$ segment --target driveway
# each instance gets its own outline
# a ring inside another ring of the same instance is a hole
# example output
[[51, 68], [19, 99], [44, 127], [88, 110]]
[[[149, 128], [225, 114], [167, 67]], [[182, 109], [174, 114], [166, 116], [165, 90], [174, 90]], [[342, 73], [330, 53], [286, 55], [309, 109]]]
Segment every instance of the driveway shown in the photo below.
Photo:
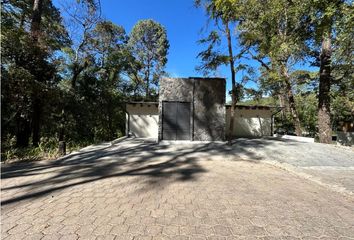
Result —
[[285, 169], [336, 191], [353, 195], [354, 193], [354, 148], [314, 143], [299, 142], [291, 140], [272, 138], [268, 139], [237, 139], [234, 143], [233, 150], [236, 155], [240, 155], [244, 158], [249, 159], [257, 159], [277, 166]]
[[236, 141], [232, 147], [219, 144], [164, 145], [133, 139], [129, 139], [113, 144], [108, 143], [86, 148], [78, 152], [57, 160], [8, 165], [2, 166], [2, 188], [1, 225], [2, 239], [174, 239], [354, 239], [354, 200], [352, 196], [339, 194], [323, 186], [282, 169], [263, 162], [278, 144], [291, 148], [293, 143], [271, 140]]

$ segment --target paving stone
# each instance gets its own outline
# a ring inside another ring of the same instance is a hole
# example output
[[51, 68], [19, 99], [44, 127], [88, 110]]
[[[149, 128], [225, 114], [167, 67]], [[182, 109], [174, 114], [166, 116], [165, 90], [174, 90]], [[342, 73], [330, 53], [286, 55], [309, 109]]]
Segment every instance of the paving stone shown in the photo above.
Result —
[[[138, 140], [130, 140], [118, 146], [112, 145], [106, 149], [91, 153], [82, 152], [63, 161], [54, 161], [39, 163], [45, 166], [45, 170], [18, 167], [14, 170], [2, 168], [2, 172], [17, 173], [32, 171], [33, 175], [28, 178], [26, 174], [1, 179], [2, 201], [11, 200], [15, 203], [1, 205], [1, 239], [167, 239], [347, 239], [351, 239], [354, 234], [354, 199], [329, 190], [312, 182], [290, 174], [286, 171], [255, 161], [240, 160], [237, 156], [237, 151], [225, 151], [222, 144], [210, 150], [204, 145], [171, 145], [167, 146], [145, 143]], [[49, 194], [42, 195], [37, 191], [49, 189]], [[186, 173], [191, 175], [192, 179], [184, 180]], [[28, 194], [39, 194], [35, 198]], [[101, 176], [97, 169], [105, 173]], [[7, 190], [10, 186], [16, 189]]]
[[49, 224], [51, 225], [47, 225], [45, 229], [42, 231], [45, 235], [50, 234], [54, 234], [59, 233], [59, 232], [64, 226], [65, 225], [57, 224]]
[[162, 234], [163, 227], [160, 225], [147, 225], [145, 230], [147, 235], [155, 236], [161, 234]]
[[163, 229], [163, 234], [170, 236], [174, 236], [179, 234], [179, 227], [177, 226], [164, 226]]
[[91, 225], [83, 225], [79, 226], [75, 233], [81, 238], [84, 237], [88, 236], [92, 236], [94, 234], [92, 234], [95, 228], [95, 226]]
[[110, 225], [101, 225], [97, 227], [96, 227], [94, 231], [93, 230], [93, 234], [97, 236], [104, 235], [108, 235], [110, 232], [112, 228], [112, 226]]
[[116, 236], [112, 235], [100, 235], [96, 237], [96, 240], [114, 240]]
[[27, 229], [31, 228], [33, 226], [30, 224], [21, 224], [17, 225], [13, 228], [12, 228], [9, 230], [7, 232], [12, 235], [17, 234], [21, 234], [25, 233]]
[[129, 225], [128, 232], [129, 234], [136, 235], [144, 234], [146, 227], [145, 225]]
[[22, 239], [25, 240], [39, 240], [43, 238], [43, 234], [39, 233], [35, 233], [37, 234], [26, 234], [26, 236]]
[[129, 226], [127, 225], [116, 225], [114, 226], [113, 226], [110, 232], [110, 234], [116, 235], [120, 235], [128, 232]]
[[215, 232], [215, 234], [223, 236], [228, 236], [232, 235], [232, 234], [230, 230], [227, 226], [219, 225], [214, 226], [213, 228]]
[[60, 238], [60, 240], [74, 240], [78, 239], [78, 236], [74, 234], [69, 234], [65, 235], [62, 235]]

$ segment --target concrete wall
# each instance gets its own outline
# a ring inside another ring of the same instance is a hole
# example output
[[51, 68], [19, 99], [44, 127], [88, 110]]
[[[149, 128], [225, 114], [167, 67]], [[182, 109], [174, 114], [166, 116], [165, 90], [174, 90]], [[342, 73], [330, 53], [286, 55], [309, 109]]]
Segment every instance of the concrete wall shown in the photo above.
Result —
[[[224, 138], [228, 131], [230, 112], [230, 108], [222, 107], [222, 100], [218, 98], [220, 102], [215, 99], [215, 104], [207, 102], [213, 100], [213, 96], [208, 96], [208, 90], [203, 87], [198, 86], [199, 94], [194, 94], [194, 110], [195, 114], [194, 119], [191, 120], [194, 125], [194, 141], [221, 140], [225, 140]], [[127, 114], [127, 130], [129, 125], [129, 133], [135, 137], [144, 138], [158, 138], [159, 127], [159, 114], [158, 109], [161, 105], [157, 106], [156, 104], [143, 104], [138, 103], [134, 104], [127, 104], [127, 110], [129, 114]], [[234, 137], [254, 137], [271, 136], [271, 119], [272, 111], [269, 109], [236, 109], [235, 113], [236, 117], [234, 125]], [[185, 96], [185, 98], [179, 98], [179, 101], [192, 101], [192, 98], [187, 98], [191, 96]], [[204, 90], [207, 94], [201, 94]], [[208, 86], [212, 89], [212, 84]], [[224, 118], [219, 116], [223, 114]], [[212, 114], [216, 112], [220, 114]], [[191, 131], [193, 131], [193, 127], [191, 127]]]
[[126, 123], [130, 125], [125, 129], [129, 129], [129, 134], [136, 137], [141, 138], [156, 138], [157, 140], [158, 134], [158, 107], [154, 104], [127, 104], [127, 109], [126, 109], [129, 114], [126, 115], [127, 119]]
[[[240, 109], [236, 108], [235, 112], [235, 116], [233, 136], [238, 137], [253, 137], [272, 136], [271, 130], [271, 126], [272, 118], [271, 120], [272, 111], [267, 109]], [[231, 108], [226, 108], [226, 134], [228, 134], [229, 130], [230, 112]]]
[[220, 140], [224, 140], [225, 136], [225, 91], [226, 86], [225, 79], [221, 78], [164, 78], [160, 80], [159, 103], [159, 140], [162, 140], [162, 101], [170, 101], [191, 102], [191, 134], [192, 140], [203, 141]]

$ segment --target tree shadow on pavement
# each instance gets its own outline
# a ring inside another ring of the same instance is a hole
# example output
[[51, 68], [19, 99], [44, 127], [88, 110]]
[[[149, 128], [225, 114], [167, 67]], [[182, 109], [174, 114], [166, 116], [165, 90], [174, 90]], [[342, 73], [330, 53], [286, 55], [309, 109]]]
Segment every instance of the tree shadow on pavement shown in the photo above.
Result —
[[[167, 184], [174, 181], [189, 181], [194, 180], [201, 174], [208, 171], [200, 164], [200, 161], [209, 160], [215, 160], [214, 156], [218, 156], [225, 157], [232, 160], [240, 160], [237, 154], [243, 154], [248, 156], [254, 163], [263, 159], [254, 152], [248, 150], [249, 144], [253, 144], [253, 148], [262, 148], [269, 144], [274, 144], [274, 142], [268, 141], [240, 141], [236, 140], [232, 146], [229, 146], [224, 143], [210, 143], [179, 145], [165, 145], [152, 142], [147, 142], [137, 139], [128, 139], [122, 142], [111, 145], [103, 145], [92, 150], [83, 150], [78, 152], [52, 161], [47, 161], [13, 164], [2, 166], [2, 180], [7, 182], [6, 186], [2, 186], [3, 193], [13, 190], [17, 190], [19, 192], [8, 198], [2, 199], [2, 205], [12, 204], [24, 200], [29, 200], [48, 195], [61, 190], [75, 186], [110, 178], [116, 178], [124, 176], [145, 176], [145, 182], [149, 184], [153, 187], [156, 185]], [[11, 179], [20, 179], [19, 183], [12, 184]], [[20, 180], [27, 177], [30, 179], [24, 180]]]

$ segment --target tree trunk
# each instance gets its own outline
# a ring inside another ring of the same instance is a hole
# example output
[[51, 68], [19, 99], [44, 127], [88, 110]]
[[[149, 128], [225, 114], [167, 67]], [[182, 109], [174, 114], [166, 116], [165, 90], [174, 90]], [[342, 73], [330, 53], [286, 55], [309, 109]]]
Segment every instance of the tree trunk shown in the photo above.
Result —
[[40, 33], [40, 25], [41, 21], [42, 11], [43, 0], [34, 0], [33, 5], [33, 10], [31, 22], [31, 30], [30, 28], [31, 35], [34, 40], [34, 41], [38, 41]]
[[295, 100], [292, 89], [290, 81], [290, 77], [287, 69], [285, 65], [284, 64], [280, 67], [282, 68], [281, 71], [285, 81], [284, 80], [285, 93], [286, 93], [290, 111], [293, 121], [295, 129], [295, 132], [297, 136], [301, 136], [302, 134], [301, 124], [300, 121], [297, 110]]
[[59, 141], [58, 152], [60, 156], [62, 156], [66, 155], [66, 142], [64, 141]]
[[32, 125], [32, 142], [33, 146], [38, 147], [40, 140], [40, 124], [42, 111], [42, 107], [40, 99], [36, 98], [36, 96], [34, 96], [35, 99], [33, 104], [33, 108]]
[[[40, 99], [38, 97], [38, 91], [34, 91], [34, 93], [32, 97], [33, 102], [32, 111], [32, 142], [33, 146], [37, 147], [39, 143], [40, 139], [40, 121], [42, 108]], [[43, 0], [34, 0], [33, 5], [33, 11], [32, 15], [30, 32], [34, 43], [36, 45], [38, 45], [38, 41], [40, 36], [40, 27], [42, 14], [42, 10]], [[38, 81], [42, 77], [40, 76], [36, 76]]]
[[76, 85], [77, 79], [80, 73], [79, 72], [76, 66], [74, 64], [73, 71], [73, 75], [71, 81], [71, 89], [74, 93], [76, 89]]
[[331, 76], [331, 57], [332, 53], [331, 46], [331, 37], [329, 33], [323, 36], [321, 53], [320, 56], [320, 70], [319, 93], [318, 118], [319, 141], [322, 143], [327, 143], [327, 144], [331, 143], [332, 139], [331, 119], [330, 114], [330, 98]]
[[279, 103], [281, 110], [282, 119], [284, 120], [286, 117], [286, 102], [284, 94], [279, 93], [278, 95]]
[[28, 147], [30, 138], [31, 130], [30, 122], [26, 119], [20, 116], [18, 116], [17, 119], [17, 123], [16, 142], [16, 147], [22, 148], [24, 147]]
[[150, 93], [149, 90], [149, 86], [150, 82], [149, 84], [149, 78], [147, 78], [146, 81], [146, 100], [150, 99], [149, 98]]
[[150, 88], [149, 90], [150, 78], [149, 80], [150, 74], [150, 60], [148, 60], [148, 66], [145, 78], [146, 84], [146, 94], [145, 98], [147, 98], [144, 100], [148, 100], [149, 99], [150, 91], [149, 92]]
[[60, 122], [59, 126], [58, 139], [60, 141], [64, 141], [65, 131], [65, 126], [64, 128], [65, 122], [65, 111], [63, 107], [60, 117]]
[[235, 114], [236, 100], [237, 102], [236, 95], [236, 75], [234, 67], [234, 59], [232, 47], [231, 35], [228, 23], [225, 23], [225, 30], [227, 38], [228, 48], [229, 58], [229, 62], [231, 74], [231, 81], [232, 85], [231, 90], [231, 98], [232, 100], [230, 114], [229, 130], [228, 139], [228, 144], [232, 144], [233, 133], [234, 125]]

